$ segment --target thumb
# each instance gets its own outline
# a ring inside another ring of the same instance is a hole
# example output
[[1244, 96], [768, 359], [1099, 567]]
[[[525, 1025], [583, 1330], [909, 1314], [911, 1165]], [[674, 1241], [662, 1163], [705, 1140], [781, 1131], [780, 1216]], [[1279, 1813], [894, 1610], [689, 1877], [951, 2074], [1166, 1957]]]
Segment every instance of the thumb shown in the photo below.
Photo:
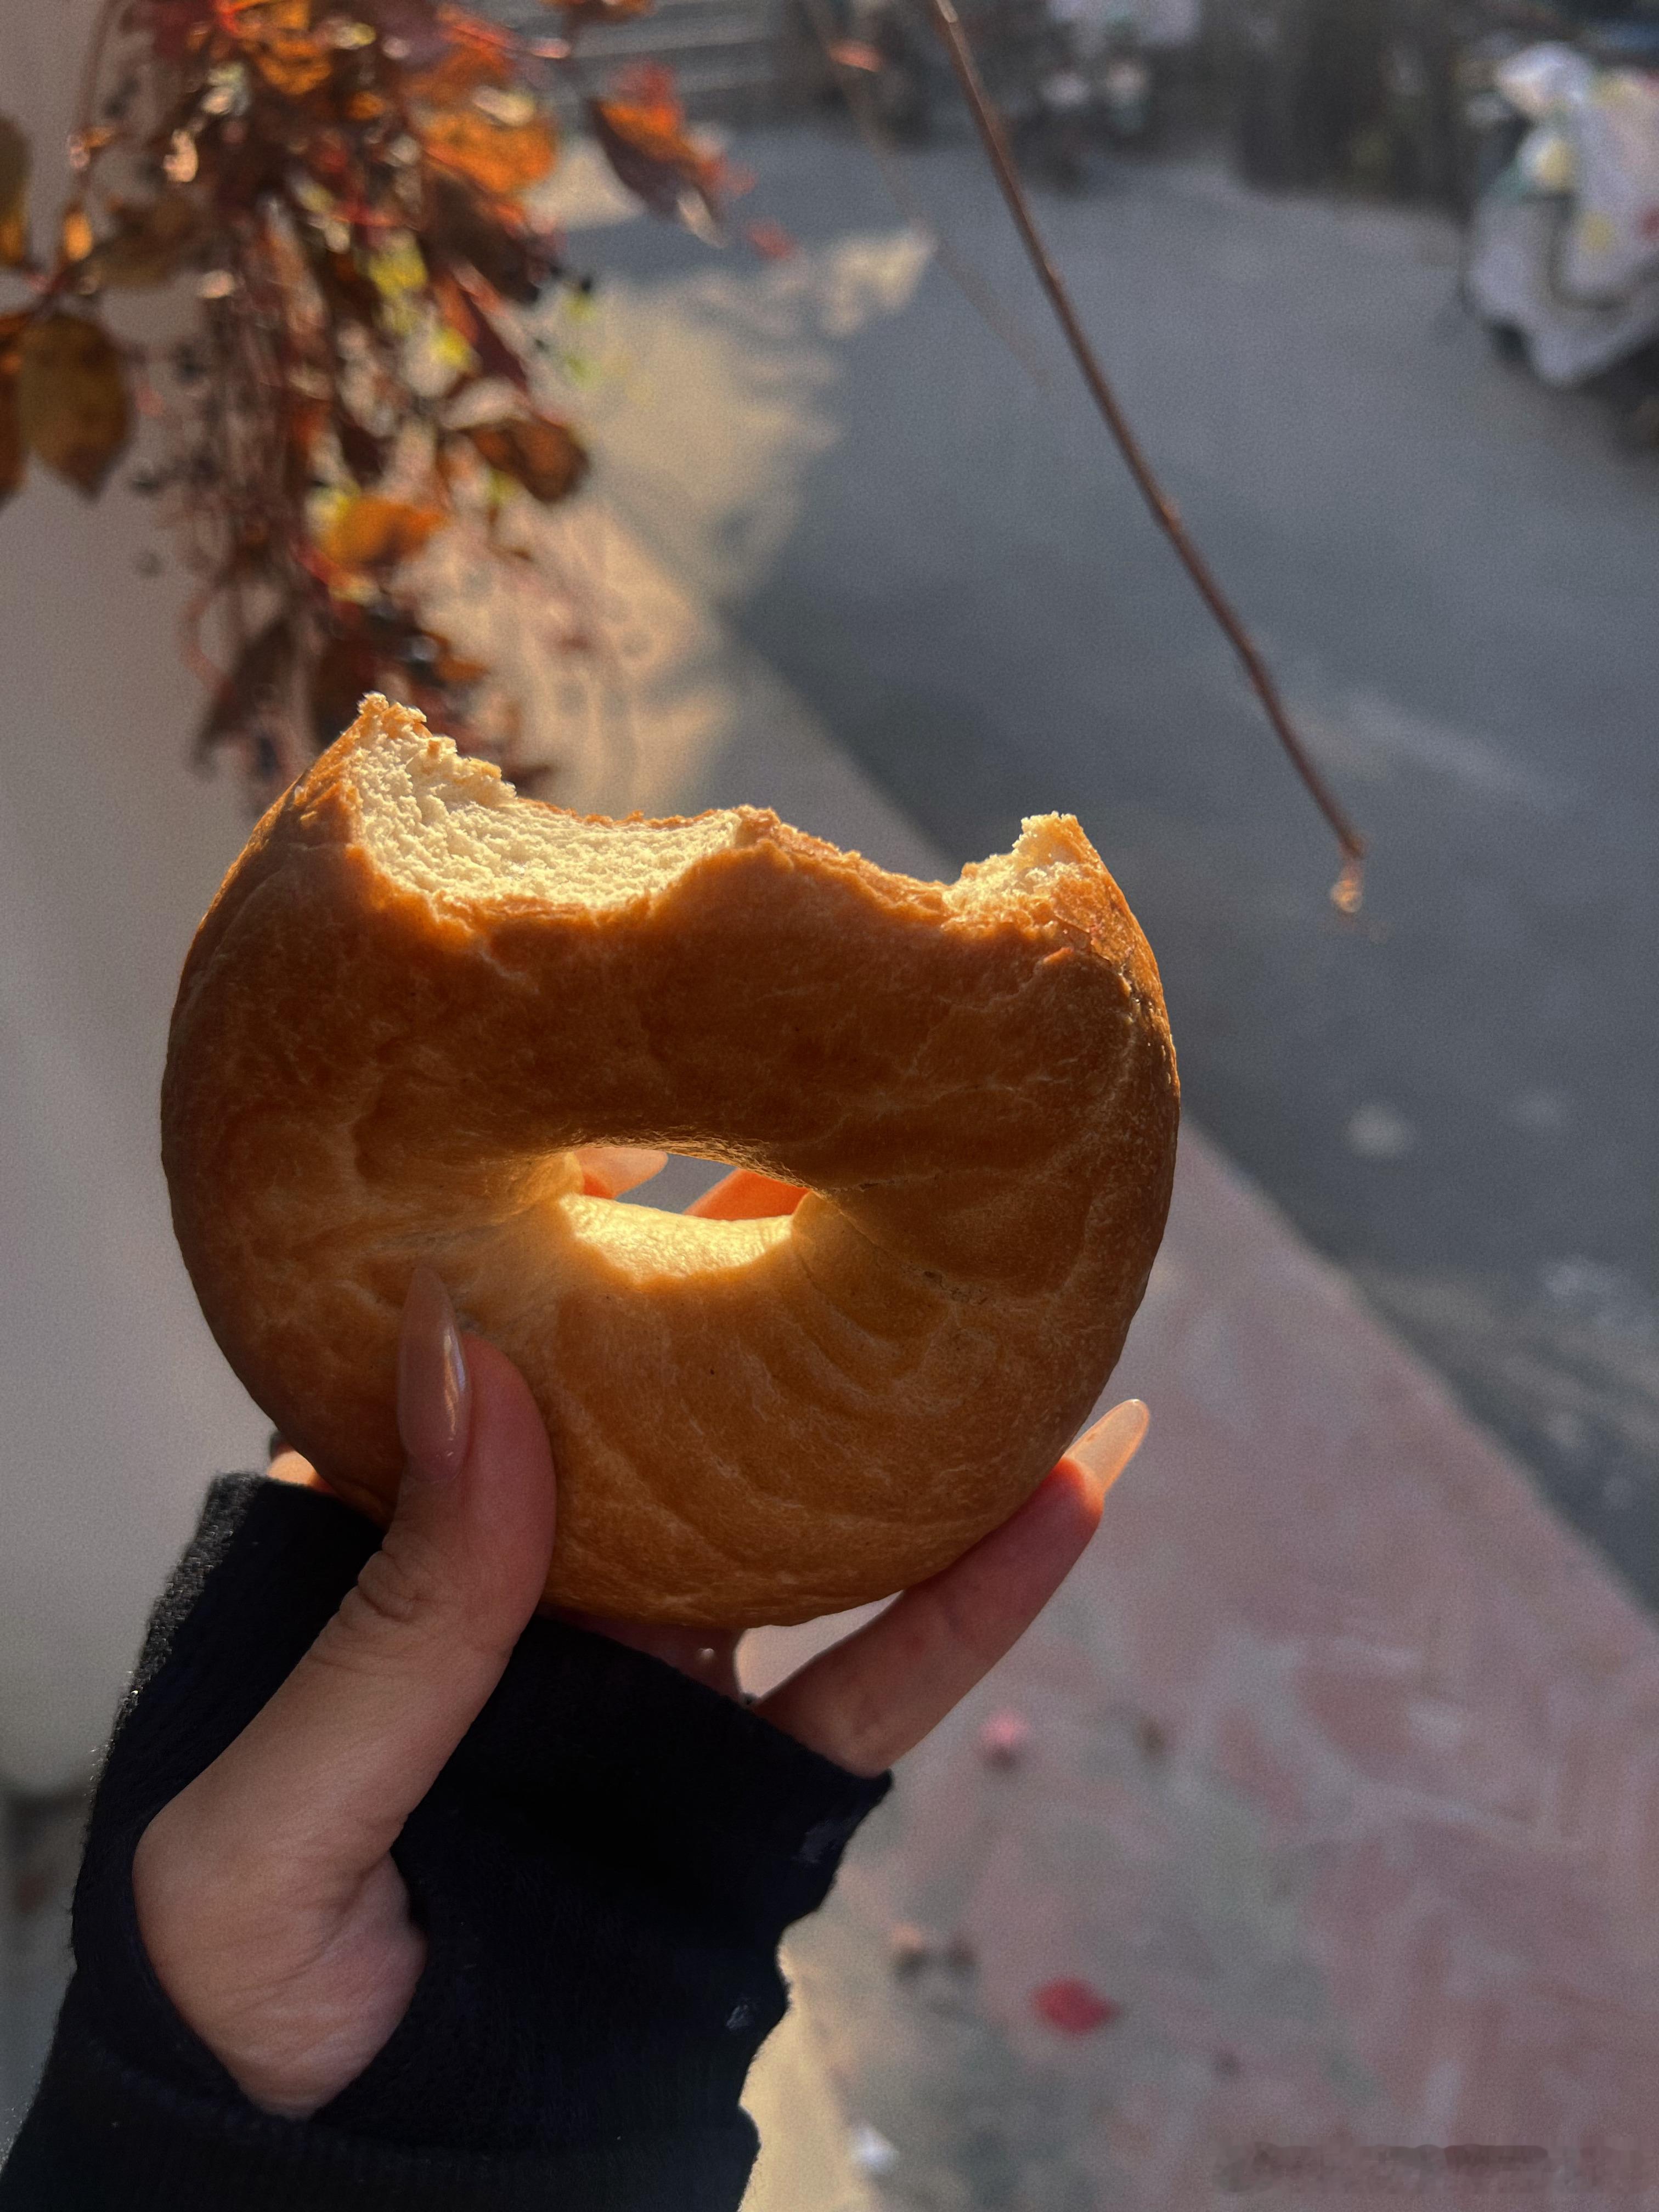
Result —
[[435, 1273], [417, 1268], [404, 1309], [398, 1352], [398, 1425], [408, 1459], [390, 1528], [334, 1616], [274, 1697], [209, 1771], [222, 1809], [258, 1823], [264, 1840], [346, 1881], [383, 1857], [495, 1687], [544, 1588], [555, 1531], [555, 1478], [547, 1433], [527, 1387], [510, 1361], [480, 1338], [461, 1339], [448, 1297]]

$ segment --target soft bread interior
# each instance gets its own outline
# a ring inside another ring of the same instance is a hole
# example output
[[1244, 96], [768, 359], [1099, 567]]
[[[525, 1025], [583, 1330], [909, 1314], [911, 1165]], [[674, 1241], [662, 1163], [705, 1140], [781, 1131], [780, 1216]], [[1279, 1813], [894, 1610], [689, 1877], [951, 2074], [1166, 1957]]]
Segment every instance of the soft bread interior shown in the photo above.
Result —
[[[738, 811], [720, 808], [684, 821], [597, 821], [521, 800], [495, 765], [461, 756], [448, 738], [389, 723], [377, 741], [366, 744], [353, 767], [364, 846], [376, 867], [403, 887], [437, 902], [522, 899], [540, 905], [604, 910], [662, 892], [686, 869], [741, 841], [744, 826]], [[1029, 817], [1012, 852], [966, 867], [956, 884], [930, 885], [959, 912], [987, 921], [1045, 902], [1054, 875], [1090, 857], [1076, 823], [1067, 817]], [[916, 879], [890, 874], [896, 890], [911, 888]]]
[[1009, 853], [966, 865], [957, 882], [945, 887], [947, 900], [960, 911], [999, 911], [1028, 908], [1046, 899], [1058, 874], [1073, 870], [1091, 854], [1076, 822], [1072, 817], [1051, 815], [1024, 818], [1021, 836]]
[[375, 866], [404, 886], [436, 900], [472, 902], [514, 896], [543, 904], [603, 910], [659, 892], [691, 865], [733, 844], [741, 835], [741, 818], [733, 810], [717, 811], [683, 823], [595, 821], [521, 801], [495, 765], [459, 756], [447, 737], [427, 735], [366, 747], [353, 771], [366, 847]]
[[577, 1243], [595, 1249], [619, 1279], [637, 1289], [655, 1283], [693, 1278], [713, 1286], [721, 1276], [740, 1273], [790, 1234], [790, 1218], [784, 1215], [727, 1222], [661, 1210], [643, 1203], [571, 1193], [557, 1201], [568, 1232]]

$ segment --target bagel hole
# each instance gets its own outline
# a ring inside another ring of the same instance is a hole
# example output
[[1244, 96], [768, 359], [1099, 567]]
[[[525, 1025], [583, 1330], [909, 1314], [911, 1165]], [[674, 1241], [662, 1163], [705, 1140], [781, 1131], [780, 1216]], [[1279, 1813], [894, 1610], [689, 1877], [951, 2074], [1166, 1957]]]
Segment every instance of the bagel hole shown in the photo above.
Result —
[[619, 1203], [641, 1205], [666, 1212], [681, 1212], [730, 1172], [728, 1164], [699, 1156], [671, 1152], [662, 1172], [620, 1195]]

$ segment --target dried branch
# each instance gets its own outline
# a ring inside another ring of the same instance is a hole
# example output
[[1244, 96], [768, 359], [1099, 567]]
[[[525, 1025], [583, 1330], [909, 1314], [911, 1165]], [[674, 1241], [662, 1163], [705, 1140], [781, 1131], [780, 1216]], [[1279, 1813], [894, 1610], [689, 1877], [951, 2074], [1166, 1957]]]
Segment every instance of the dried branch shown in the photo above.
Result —
[[[52, 249], [38, 262], [29, 245], [27, 141], [0, 116], [0, 268], [28, 297], [0, 316], [0, 504], [17, 490], [32, 461], [94, 496], [131, 443], [140, 413], [155, 419], [132, 489], [157, 496], [181, 567], [199, 583], [181, 625], [185, 654], [212, 693], [198, 732], [198, 750], [238, 754], [266, 799], [348, 722], [363, 690], [383, 689], [441, 720], [462, 745], [517, 768], [523, 702], [495, 667], [461, 653], [428, 615], [428, 580], [414, 558], [441, 532], [478, 539], [502, 578], [527, 556], [503, 526], [574, 495], [587, 467], [580, 434], [561, 416], [549, 349], [518, 313], [561, 283], [585, 294], [528, 197], [559, 154], [549, 69], [569, 69], [579, 29], [605, 14], [638, 13], [649, 0], [546, 0], [557, 35], [520, 38], [454, 0], [362, 0], [344, 14], [314, 0], [101, 0], [84, 62], [70, 152], [74, 179]], [[671, 80], [660, 72], [620, 85], [594, 109], [619, 179], [647, 206], [672, 216], [693, 191], [706, 210], [734, 185], [723, 164], [690, 138]], [[106, 325], [106, 297], [190, 283], [198, 305], [192, 334], [160, 350], [118, 340]]]
[[1322, 779], [1298, 735], [1264, 659], [1152, 467], [1079, 320], [1068, 292], [1042, 240], [1017, 170], [1000, 119], [988, 100], [952, 0], [928, 0], [928, 4], [1021, 239], [1091, 392], [1150, 512], [1173, 546], [1188, 574], [1232, 647], [1271, 726], [1306, 788], [1333, 831], [1343, 855], [1342, 869], [1331, 893], [1333, 902], [1346, 916], [1358, 913], [1363, 895], [1364, 840]]
[[838, 57], [839, 33], [828, 0], [804, 0], [805, 14], [861, 136], [892, 198], [914, 227], [927, 238], [941, 265], [987, 326], [1025, 368], [1036, 384], [1045, 390], [1049, 385], [1048, 373], [1029, 332], [996, 296], [988, 283], [965, 258], [936, 217], [922, 207], [903, 178], [888, 135], [878, 116], [865, 73]]

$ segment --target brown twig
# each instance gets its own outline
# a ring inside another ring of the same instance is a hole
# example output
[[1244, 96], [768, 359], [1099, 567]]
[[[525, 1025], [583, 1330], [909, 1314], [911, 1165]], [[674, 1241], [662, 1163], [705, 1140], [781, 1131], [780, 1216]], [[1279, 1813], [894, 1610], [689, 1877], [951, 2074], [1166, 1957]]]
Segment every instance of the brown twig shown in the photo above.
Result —
[[1343, 856], [1343, 866], [1330, 896], [1340, 910], [1349, 916], [1358, 912], [1363, 893], [1364, 840], [1317, 771], [1294, 726], [1276, 684], [1251, 635], [1189, 533], [1141, 447], [1079, 320], [1068, 292], [1042, 240], [1016, 168], [1002, 125], [985, 91], [953, 0], [928, 0], [928, 5], [1019, 234], [1085, 382], [1150, 512], [1169, 539], [1194, 584], [1232, 647], [1271, 726], [1307, 790], [1334, 832]]
[[84, 137], [93, 126], [93, 111], [104, 51], [121, 8], [121, 0], [103, 0], [83, 59], [77, 88], [75, 132], [77, 137]]
[[1041, 388], [1049, 386], [1048, 372], [1030, 335], [997, 298], [988, 284], [963, 256], [939, 221], [923, 208], [904, 180], [888, 134], [874, 112], [874, 104], [862, 72], [836, 58], [836, 27], [826, 0], [803, 0], [805, 15], [861, 136], [893, 199], [915, 228], [926, 236], [939, 262], [965, 300]]

